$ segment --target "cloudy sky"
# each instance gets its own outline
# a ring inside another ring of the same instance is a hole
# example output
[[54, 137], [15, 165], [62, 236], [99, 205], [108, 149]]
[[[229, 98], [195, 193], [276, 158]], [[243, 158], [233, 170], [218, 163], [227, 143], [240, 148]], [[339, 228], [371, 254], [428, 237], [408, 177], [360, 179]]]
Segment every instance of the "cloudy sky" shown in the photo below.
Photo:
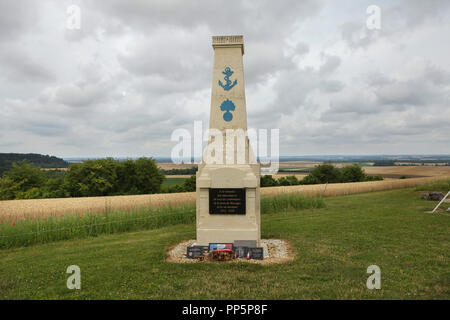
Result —
[[[39, 0], [0, 0], [0, 152], [41, 153], [65, 157], [88, 156], [168, 156], [176, 143], [170, 141], [172, 131], [178, 127], [192, 130], [194, 121], [201, 120], [208, 126], [213, 57], [211, 35], [243, 34], [245, 43], [244, 67], [249, 128], [280, 128], [280, 154], [285, 155], [337, 154], [412, 154], [450, 153], [450, 1], [411, 0], [397, 1], [365, 0], [343, 1], [293, 0], [289, 1], [143, 0]], [[371, 4], [381, 8], [380, 29], [369, 29], [366, 22], [372, 15], [366, 11]], [[73, 13], [66, 10], [72, 5], [80, 7], [80, 29], [73, 28]]]

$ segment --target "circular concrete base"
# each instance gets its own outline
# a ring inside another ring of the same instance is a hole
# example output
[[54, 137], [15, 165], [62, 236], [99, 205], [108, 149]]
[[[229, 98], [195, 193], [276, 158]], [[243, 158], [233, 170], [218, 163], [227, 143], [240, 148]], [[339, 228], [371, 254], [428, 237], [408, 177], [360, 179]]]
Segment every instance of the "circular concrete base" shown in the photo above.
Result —
[[[264, 249], [264, 260], [258, 260], [238, 258], [228, 262], [228, 263], [241, 262], [268, 265], [273, 264], [284, 263], [294, 260], [294, 255], [288, 242], [288, 241], [280, 239], [261, 239], [261, 245]], [[188, 240], [177, 244], [170, 249], [166, 261], [173, 263], [225, 263], [223, 262], [211, 262], [207, 260], [191, 259], [187, 258], [186, 255], [187, 247], [192, 246], [195, 242], [195, 240]]]

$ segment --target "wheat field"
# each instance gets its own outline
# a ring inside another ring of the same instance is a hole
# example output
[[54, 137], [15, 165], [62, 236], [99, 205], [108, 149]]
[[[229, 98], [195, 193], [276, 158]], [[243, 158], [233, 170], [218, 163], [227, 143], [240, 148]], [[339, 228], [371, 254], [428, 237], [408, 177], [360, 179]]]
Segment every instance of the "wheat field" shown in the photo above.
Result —
[[[188, 193], [179, 193], [123, 196], [93, 197], [46, 199], [16, 200], [0, 201], [0, 223], [8, 221], [17, 221], [25, 219], [33, 219], [42, 217], [55, 216], [62, 214], [93, 213], [108, 210], [120, 210], [124, 211], [142, 207], [150, 207], [175, 206], [184, 204], [195, 203], [195, 192]], [[344, 183], [328, 184], [324, 196], [334, 196], [386, 190], [413, 187], [438, 180], [450, 178], [450, 174], [430, 177], [366, 182]], [[271, 187], [261, 188], [261, 195], [264, 197], [290, 193], [300, 193], [309, 196], [318, 196], [322, 195], [325, 189], [324, 183], [317, 185], [305, 185], [278, 187]]]

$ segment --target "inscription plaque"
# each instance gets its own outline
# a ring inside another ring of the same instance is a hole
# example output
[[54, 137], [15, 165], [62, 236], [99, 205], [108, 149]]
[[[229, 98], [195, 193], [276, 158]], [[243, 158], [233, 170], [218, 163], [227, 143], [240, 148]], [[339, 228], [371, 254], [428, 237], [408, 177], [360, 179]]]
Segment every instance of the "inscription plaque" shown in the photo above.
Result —
[[250, 259], [263, 260], [264, 258], [264, 252], [262, 247], [259, 247], [255, 248], [249, 248], [249, 255]]
[[246, 195], [245, 188], [209, 188], [209, 214], [239, 214], [246, 215]]

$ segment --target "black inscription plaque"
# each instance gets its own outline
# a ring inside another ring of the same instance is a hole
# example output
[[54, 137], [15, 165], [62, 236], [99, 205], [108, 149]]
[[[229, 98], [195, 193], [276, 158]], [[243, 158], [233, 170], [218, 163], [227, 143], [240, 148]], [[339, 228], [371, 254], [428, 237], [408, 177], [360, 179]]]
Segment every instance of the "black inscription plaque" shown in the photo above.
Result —
[[246, 195], [245, 188], [209, 188], [209, 214], [239, 214], [246, 215]]
[[249, 251], [250, 259], [262, 260], [264, 259], [264, 255], [263, 248], [261, 247], [257, 247], [255, 248], [249, 248]]

